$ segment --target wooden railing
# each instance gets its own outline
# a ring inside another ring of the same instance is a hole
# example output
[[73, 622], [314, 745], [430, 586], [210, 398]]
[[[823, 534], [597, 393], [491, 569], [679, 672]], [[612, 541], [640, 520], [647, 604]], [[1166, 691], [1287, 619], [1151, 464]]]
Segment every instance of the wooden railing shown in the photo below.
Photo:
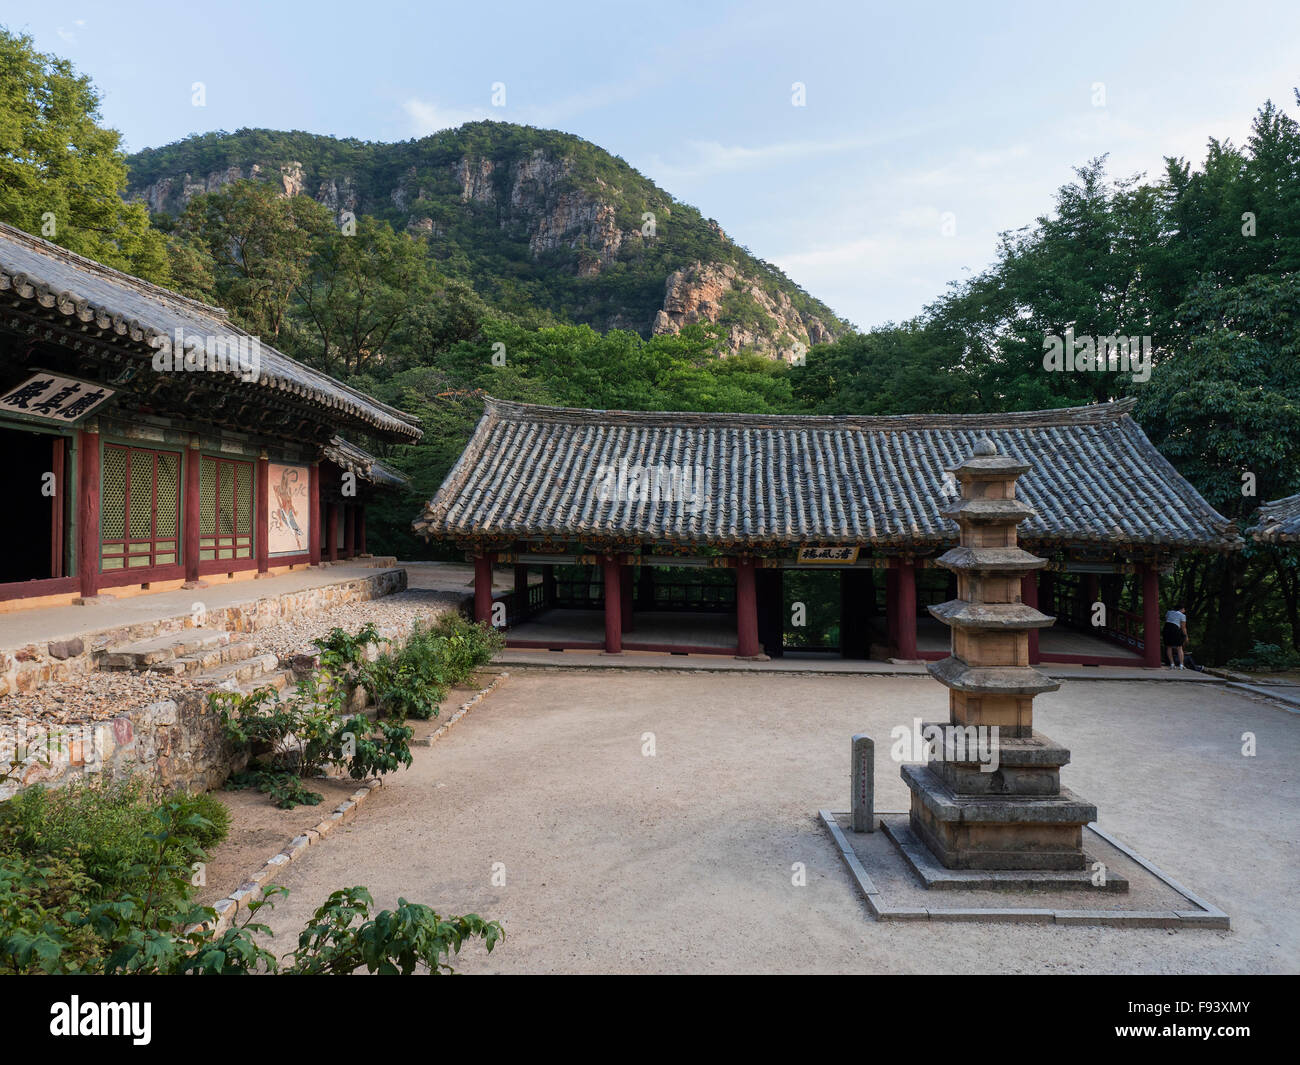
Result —
[[1092, 619], [1095, 601], [1086, 594], [1057, 595], [1056, 606], [1058, 617], [1080, 631], [1099, 636], [1124, 647], [1140, 652], [1145, 649], [1145, 630], [1143, 616], [1121, 608], [1107, 607], [1105, 625], [1094, 625]]
[[520, 597], [514, 590], [494, 596], [494, 603], [503, 603], [506, 607], [506, 623], [510, 628], [545, 609], [545, 586], [539, 582], [528, 585], [526, 597]]

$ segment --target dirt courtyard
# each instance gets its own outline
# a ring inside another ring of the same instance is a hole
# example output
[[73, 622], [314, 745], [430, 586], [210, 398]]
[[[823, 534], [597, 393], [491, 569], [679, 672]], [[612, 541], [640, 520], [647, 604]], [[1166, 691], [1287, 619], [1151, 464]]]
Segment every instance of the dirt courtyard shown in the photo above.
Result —
[[[1300, 969], [1300, 927], [1294, 896], [1300, 876], [1300, 717], [1215, 686], [1078, 680], [1036, 701], [1036, 727], [1074, 752], [1062, 783], [1099, 806], [1099, 825], [1230, 914], [1233, 931], [874, 922], [816, 815], [819, 808], [847, 809], [851, 734], [864, 731], [875, 737], [877, 808], [903, 810], [909, 800], [887, 740], [892, 726], [946, 716], [945, 690], [929, 678], [513, 669], [510, 680], [431, 749], [417, 748], [414, 766], [390, 777], [352, 824], [294, 862], [282, 881], [292, 895], [261, 915], [276, 930], [276, 952], [289, 951], [311, 910], [334, 888], [365, 883], [383, 908], [402, 896], [450, 914], [473, 912], [502, 921], [508, 936], [491, 956], [471, 945], [455, 964], [464, 972], [834, 972], [1107, 973], [1294, 972]], [[1255, 734], [1256, 756], [1241, 753], [1246, 731]], [[806, 886], [795, 886], [794, 863], [806, 866]]]

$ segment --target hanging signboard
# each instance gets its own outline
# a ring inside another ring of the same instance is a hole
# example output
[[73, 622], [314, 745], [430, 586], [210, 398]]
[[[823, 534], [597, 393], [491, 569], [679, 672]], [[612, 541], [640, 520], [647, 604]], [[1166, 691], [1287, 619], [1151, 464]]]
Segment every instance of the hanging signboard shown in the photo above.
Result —
[[100, 407], [114, 395], [116, 390], [100, 384], [49, 372], [36, 373], [0, 397], [0, 415], [42, 422], [72, 425], [78, 423]]
[[814, 547], [803, 546], [799, 549], [797, 561], [801, 563], [822, 563], [846, 565], [856, 563], [860, 550], [858, 545], [850, 546]]

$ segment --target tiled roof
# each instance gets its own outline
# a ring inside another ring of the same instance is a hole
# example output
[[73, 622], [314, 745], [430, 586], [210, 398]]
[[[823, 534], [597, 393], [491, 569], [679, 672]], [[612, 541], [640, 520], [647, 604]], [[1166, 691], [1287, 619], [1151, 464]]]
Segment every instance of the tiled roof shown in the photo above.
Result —
[[[75, 323], [82, 323], [132, 339], [148, 352], [154, 336], [173, 336], [178, 328], [192, 335], [249, 335], [230, 321], [226, 312], [110, 268], [0, 222], [0, 294], [11, 293]], [[291, 394], [314, 405], [339, 412], [368, 431], [395, 438], [414, 440], [422, 436], [416, 420], [318, 371], [301, 364], [262, 342], [259, 380], [246, 383], [234, 371], [227, 376], [231, 388], [259, 387]]]
[[384, 463], [378, 458], [356, 445], [336, 435], [323, 450], [323, 456], [343, 469], [353, 473], [358, 477], [374, 484], [390, 487], [403, 487], [409, 483], [409, 478]]
[[[1020, 526], [1024, 540], [1089, 544], [1142, 544], [1231, 550], [1241, 544], [1235, 526], [1213, 509], [1152, 445], [1130, 414], [1134, 401], [1059, 410], [988, 415], [798, 416], [600, 411], [534, 406], [490, 400], [466, 450], [413, 527], [428, 537], [442, 539], [535, 539], [733, 545], [822, 543], [939, 544], [956, 542], [957, 526], [939, 512], [953, 501], [956, 486], [944, 472], [968, 456], [980, 436], [1032, 467], [1019, 481], [1019, 496], [1037, 512]], [[618, 484], [644, 484], [646, 468], [665, 485], [658, 500], [633, 499]]]
[[1248, 531], [1256, 541], [1273, 543], [1300, 541], [1300, 493], [1288, 497], [1261, 504], [1257, 524]]

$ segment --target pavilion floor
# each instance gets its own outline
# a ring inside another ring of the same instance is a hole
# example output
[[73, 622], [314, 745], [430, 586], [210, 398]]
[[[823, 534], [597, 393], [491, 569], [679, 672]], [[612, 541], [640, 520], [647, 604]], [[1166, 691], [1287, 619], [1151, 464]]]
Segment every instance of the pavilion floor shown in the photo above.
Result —
[[[632, 650], [643, 648], [690, 648], [692, 653], [734, 655], [737, 641], [734, 615], [727, 613], [673, 612], [641, 612], [634, 615], [632, 628], [623, 632], [624, 649]], [[589, 650], [604, 643], [604, 615], [602, 610], [555, 608], [534, 616], [508, 630], [507, 638], [515, 647], [561, 648], [566, 646]], [[1067, 654], [1081, 658], [1106, 656], [1125, 660], [1135, 668], [1143, 666], [1141, 656], [1105, 639], [1066, 628], [1049, 628], [1040, 632], [1040, 652], [1052, 654]], [[936, 620], [921, 617], [918, 621], [917, 647], [921, 652], [942, 652], [949, 647], [949, 629]], [[786, 656], [820, 660], [841, 659], [838, 653], [803, 652], [787, 649]]]
[[[731, 614], [655, 611], [634, 614], [632, 627], [623, 631], [624, 646], [638, 646], [707, 648], [721, 654], [735, 655], [737, 643], [735, 616]], [[546, 644], [556, 647], [575, 644], [603, 644], [605, 636], [603, 610], [556, 608], [535, 616], [508, 630], [508, 641]]]
[[[1142, 667], [1142, 655], [1109, 640], [1093, 635], [1057, 625], [1039, 631], [1039, 653], [1071, 655], [1079, 658], [1104, 657], [1128, 660], [1135, 667]], [[940, 622], [932, 618], [918, 618], [917, 633], [917, 649], [922, 652], [947, 651], [950, 645], [950, 630]]]

